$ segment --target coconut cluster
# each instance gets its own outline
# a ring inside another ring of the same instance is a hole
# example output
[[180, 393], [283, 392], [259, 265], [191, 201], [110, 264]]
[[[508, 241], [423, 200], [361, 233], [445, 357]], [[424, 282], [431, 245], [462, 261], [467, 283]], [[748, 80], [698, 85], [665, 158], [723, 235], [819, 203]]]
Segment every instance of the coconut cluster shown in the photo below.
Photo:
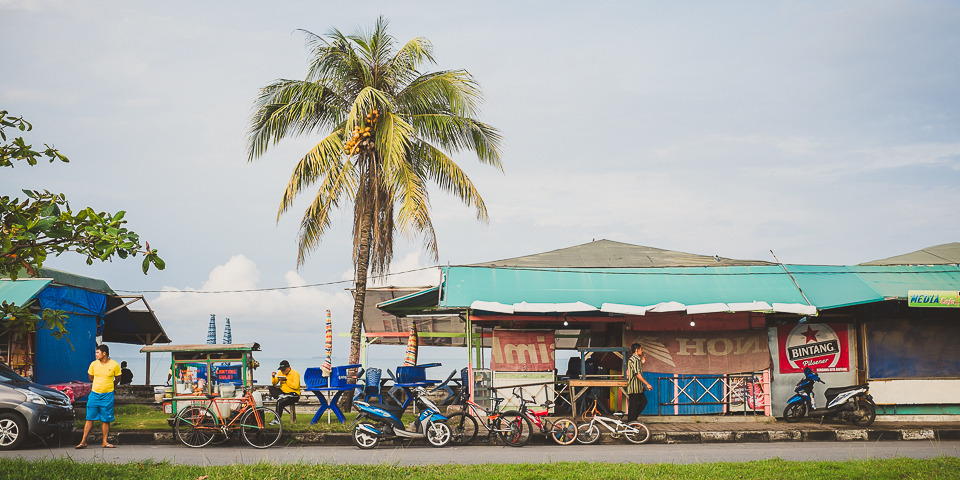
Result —
[[353, 155], [357, 153], [361, 146], [370, 146], [372, 143], [372, 129], [375, 125], [379, 114], [375, 108], [366, 115], [363, 128], [359, 125], [355, 126], [352, 132], [351, 138], [344, 144], [344, 152], [349, 155]]

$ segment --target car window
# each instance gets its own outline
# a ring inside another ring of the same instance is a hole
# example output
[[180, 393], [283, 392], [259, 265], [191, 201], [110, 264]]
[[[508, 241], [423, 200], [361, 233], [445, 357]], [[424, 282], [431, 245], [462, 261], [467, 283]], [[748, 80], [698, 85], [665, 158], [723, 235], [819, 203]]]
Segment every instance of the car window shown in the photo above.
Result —
[[0, 382], [7, 383], [16, 383], [29, 382], [25, 378], [21, 376], [4, 364], [0, 363]]

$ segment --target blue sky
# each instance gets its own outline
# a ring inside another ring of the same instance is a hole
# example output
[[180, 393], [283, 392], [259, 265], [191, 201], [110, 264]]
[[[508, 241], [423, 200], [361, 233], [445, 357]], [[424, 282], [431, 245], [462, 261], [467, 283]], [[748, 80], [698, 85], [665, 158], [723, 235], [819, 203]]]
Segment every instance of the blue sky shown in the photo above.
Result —
[[[442, 264], [470, 263], [541, 252], [602, 238], [692, 253], [770, 260], [770, 249], [786, 263], [852, 264], [960, 239], [954, 211], [960, 197], [960, 3], [946, 1], [740, 2], [367, 2], [353, 4], [326, 2], [90, 2], [0, 0], [0, 26], [5, 38], [0, 79], [0, 107], [34, 122], [33, 143], [54, 143], [72, 163], [10, 169], [0, 175], [0, 192], [16, 195], [20, 188], [44, 188], [67, 194], [73, 205], [127, 211], [130, 225], [163, 254], [169, 268], [143, 276], [136, 261], [89, 266], [65, 255], [47, 265], [105, 279], [116, 290], [143, 291], [176, 343], [203, 342], [210, 312], [231, 319], [235, 339], [261, 341], [268, 357], [293, 349], [308, 358], [323, 340], [315, 333], [327, 307], [333, 310], [337, 331], [346, 331], [350, 315], [348, 284], [250, 294], [189, 294], [182, 291], [267, 288], [341, 281], [351, 278], [350, 219], [345, 214], [306, 265], [296, 270], [296, 234], [303, 201], [277, 221], [280, 195], [295, 162], [312, 144], [310, 138], [287, 141], [250, 164], [245, 155], [245, 129], [257, 90], [274, 79], [303, 77], [307, 58], [300, 27], [317, 33], [370, 27], [383, 14], [401, 42], [420, 35], [433, 41], [440, 68], [466, 68], [480, 81], [486, 95], [482, 117], [504, 133], [504, 173], [480, 165], [467, 154], [456, 157], [483, 194], [492, 221], [477, 225], [470, 210], [437, 191], [431, 199]], [[394, 272], [434, 265], [415, 239], [399, 239]], [[436, 282], [437, 274], [428, 270], [386, 282], [416, 284]]]

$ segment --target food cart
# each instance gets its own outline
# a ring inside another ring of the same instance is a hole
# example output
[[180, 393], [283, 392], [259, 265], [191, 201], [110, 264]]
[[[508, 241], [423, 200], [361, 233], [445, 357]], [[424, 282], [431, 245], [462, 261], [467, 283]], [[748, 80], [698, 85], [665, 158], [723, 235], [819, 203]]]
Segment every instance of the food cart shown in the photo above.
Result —
[[[253, 358], [252, 352], [261, 350], [258, 343], [240, 344], [149, 345], [139, 350], [143, 353], [171, 353], [170, 373], [171, 390], [163, 401], [164, 412], [171, 414], [171, 420], [182, 410], [196, 403], [207, 400], [207, 395], [216, 395], [222, 397], [238, 397], [243, 395], [244, 390], [251, 388], [253, 384], [253, 370], [260, 365]], [[262, 403], [257, 392], [253, 392], [258, 404]]]

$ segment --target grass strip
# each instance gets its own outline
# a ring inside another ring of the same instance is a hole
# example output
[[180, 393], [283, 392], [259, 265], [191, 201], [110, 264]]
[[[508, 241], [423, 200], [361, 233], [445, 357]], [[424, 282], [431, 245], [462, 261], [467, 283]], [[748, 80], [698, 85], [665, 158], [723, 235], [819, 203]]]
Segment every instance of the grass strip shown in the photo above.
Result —
[[29, 461], [18, 459], [0, 459], [0, 479], [73, 479], [136, 478], [140, 480], [189, 479], [193, 480], [352, 479], [374, 478], [381, 480], [417, 478], [444, 480], [452, 478], [483, 479], [499, 478], [522, 479], [701, 479], [708, 480], [731, 479], [801, 479], [818, 480], [838, 478], [851, 479], [960, 479], [960, 459], [948, 457], [927, 460], [903, 458], [847, 461], [841, 462], [800, 462], [775, 459], [740, 463], [708, 463], [684, 465], [668, 464], [623, 464], [572, 462], [545, 464], [426, 465], [414, 466], [376, 465], [372, 466], [319, 464], [268, 464], [216, 466], [190, 466], [148, 462], [116, 464], [110, 463], [78, 463], [68, 459]]

